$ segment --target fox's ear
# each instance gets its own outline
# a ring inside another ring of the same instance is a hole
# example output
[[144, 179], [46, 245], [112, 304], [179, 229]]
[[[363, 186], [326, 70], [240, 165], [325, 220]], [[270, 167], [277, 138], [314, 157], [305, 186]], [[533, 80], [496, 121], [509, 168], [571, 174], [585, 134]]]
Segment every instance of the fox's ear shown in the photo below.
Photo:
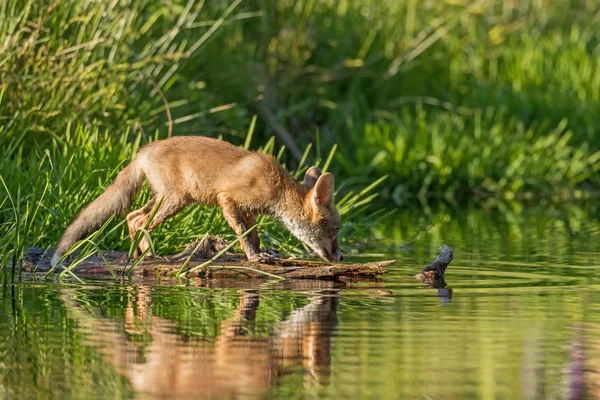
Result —
[[314, 166], [308, 169], [305, 174], [304, 181], [304, 185], [310, 188], [314, 187], [318, 179], [321, 175], [322, 174], [320, 169]]
[[327, 206], [331, 204], [333, 200], [335, 182], [334, 177], [331, 173], [323, 173], [318, 179], [313, 190], [313, 201], [315, 205], [322, 206]]

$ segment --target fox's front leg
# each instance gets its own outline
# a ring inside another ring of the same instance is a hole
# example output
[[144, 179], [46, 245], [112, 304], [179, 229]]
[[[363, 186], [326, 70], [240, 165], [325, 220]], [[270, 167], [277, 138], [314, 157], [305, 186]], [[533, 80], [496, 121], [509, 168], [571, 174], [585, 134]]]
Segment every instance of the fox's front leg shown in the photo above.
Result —
[[[265, 263], [273, 263], [278, 256], [278, 252], [274, 250], [270, 249], [260, 249], [260, 241], [257, 229], [253, 229], [247, 236], [252, 243], [254, 249], [258, 249], [259, 256], [257, 260]], [[252, 227], [256, 225], [256, 215], [252, 213], [244, 212], [239, 211], [241, 217], [247, 229], [251, 229]]]
[[[252, 228], [256, 223], [256, 219], [255, 215], [245, 212], [240, 212], [240, 215], [247, 229]], [[250, 240], [254, 249], [257, 249], [260, 253], [260, 240], [258, 234], [258, 229], [253, 229], [247, 236]]]
[[[247, 235], [253, 243], [255, 249], [259, 249], [260, 261], [269, 263], [275, 261], [279, 254], [278, 252], [272, 249], [265, 249], [267, 248], [260, 249], [260, 241], [257, 229], [254, 229]], [[241, 212], [241, 216], [247, 228], [249, 229], [255, 225], [256, 225], [256, 216], [253, 214]]]
[[249, 261], [272, 262], [274, 257], [267, 253], [261, 253], [259, 245], [259, 240], [257, 232], [252, 232], [243, 237], [241, 237], [251, 227], [247, 225], [255, 220], [253, 216], [245, 214], [238, 209], [235, 204], [224, 193], [220, 193], [217, 197], [217, 201], [222, 210], [225, 218], [238, 237], [240, 237], [240, 245], [246, 256]]

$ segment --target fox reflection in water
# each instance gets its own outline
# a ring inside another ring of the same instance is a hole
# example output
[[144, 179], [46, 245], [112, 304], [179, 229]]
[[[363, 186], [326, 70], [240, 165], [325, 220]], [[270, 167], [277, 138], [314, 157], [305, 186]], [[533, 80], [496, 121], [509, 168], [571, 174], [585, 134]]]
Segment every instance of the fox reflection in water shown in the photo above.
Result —
[[[81, 327], [89, 329], [95, 343], [102, 343], [100, 351], [108, 362], [116, 367], [117, 371], [128, 379], [135, 391], [153, 394], [177, 394], [199, 395], [205, 397], [222, 397], [257, 394], [274, 386], [279, 376], [300, 371], [304, 374], [305, 385], [328, 385], [331, 360], [331, 338], [337, 322], [338, 297], [330, 295], [316, 295], [311, 298], [309, 304], [297, 309], [285, 320], [276, 325], [267, 337], [253, 335], [257, 308], [259, 304], [259, 295], [255, 292], [244, 292], [234, 315], [221, 323], [219, 335], [211, 342], [205, 338], [187, 337], [177, 333], [177, 326], [167, 319], [151, 315], [150, 306], [152, 299], [148, 288], [137, 287], [135, 296], [136, 302], [128, 301], [125, 318], [125, 333], [121, 323], [112, 319], [95, 317], [67, 295], [63, 296], [71, 317], [75, 319]], [[149, 335], [151, 339], [149, 345], [131, 339], [141, 335]]]

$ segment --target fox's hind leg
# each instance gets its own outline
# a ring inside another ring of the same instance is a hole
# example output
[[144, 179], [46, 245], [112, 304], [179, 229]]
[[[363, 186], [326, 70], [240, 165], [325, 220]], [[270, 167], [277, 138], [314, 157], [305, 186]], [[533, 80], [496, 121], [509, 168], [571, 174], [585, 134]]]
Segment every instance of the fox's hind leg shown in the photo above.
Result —
[[[150, 214], [156, 202], [154, 197], [148, 203], [141, 208], [132, 212], [127, 215], [126, 220], [128, 228], [130, 240], [133, 242], [135, 238], [135, 234], [137, 231], [145, 226], [145, 223], [139, 227], [138, 220], [143, 219], [147, 222], [147, 218], [146, 216]], [[140, 257], [139, 247], [134, 250], [134, 257]]]
[[[140, 211], [144, 211], [132, 217], [132, 224], [130, 227], [130, 237], [135, 237], [136, 232], [148, 225], [147, 232], [151, 233], [156, 226], [165, 220], [181, 211], [188, 203], [183, 196], [171, 195], [167, 197], [164, 197], [160, 206], [156, 212], [152, 221], [148, 224], [148, 221], [154, 208], [154, 201], [150, 202], [141, 209], [133, 212], [130, 215]], [[141, 240], [134, 254], [135, 258], [141, 256], [150, 247], [150, 243], [145, 235]], [[128, 226], [129, 224], [129, 214], [128, 216]]]

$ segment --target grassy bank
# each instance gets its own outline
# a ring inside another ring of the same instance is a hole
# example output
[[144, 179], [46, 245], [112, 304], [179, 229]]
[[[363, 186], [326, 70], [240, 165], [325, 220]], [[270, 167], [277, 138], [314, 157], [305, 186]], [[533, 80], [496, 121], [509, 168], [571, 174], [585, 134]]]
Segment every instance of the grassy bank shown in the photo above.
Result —
[[385, 174], [391, 175], [382, 191], [398, 202], [411, 196], [484, 197], [577, 197], [577, 189], [599, 189], [600, 130], [596, 122], [600, 114], [599, 3], [593, 0], [451, 1], [370, 1], [285, 0], [272, 3], [238, 0], [216, 2], [141, 0], [106, 2], [9, 0], [0, 5], [0, 81], [3, 98], [0, 108], [0, 146], [25, 154], [42, 151], [52, 140], [66, 137], [67, 125], [110, 130], [111, 140], [120, 141], [124, 131], [146, 138], [158, 129], [160, 136], [202, 133], [242, 143], [253, 115], [258, 115], [256, 138], [263, 141], [273, 135], [290, 149], [285, 156], [293, 166], [308, 143], [341, 144], [331, 168], [350, 182], [366, 183]]

